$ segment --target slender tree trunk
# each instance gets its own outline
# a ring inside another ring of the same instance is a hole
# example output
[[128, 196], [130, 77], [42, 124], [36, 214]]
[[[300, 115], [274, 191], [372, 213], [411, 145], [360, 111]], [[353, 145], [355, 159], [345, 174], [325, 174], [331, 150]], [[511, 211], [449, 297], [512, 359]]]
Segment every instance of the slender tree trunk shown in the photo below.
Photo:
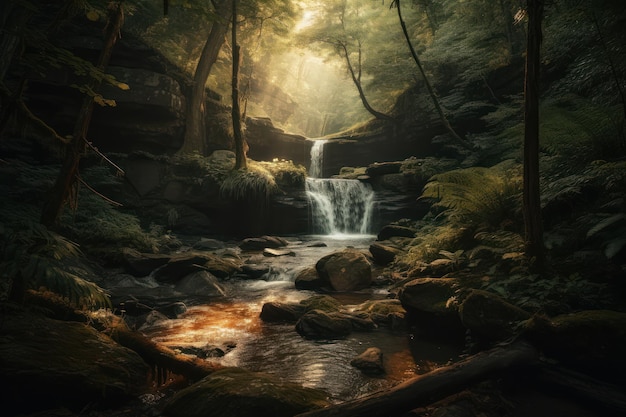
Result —
[[542, 39], [542, 19], [544, 0], [528, 0], [528, 31], [525, 76], [525, 116], [523, 190], [523, 209], [525, 225], [525, 249], [527, 256], [536, 260], [538, 266], [542, 265], [544, 258], [543, 233], [540, 199], [539, 140], [539, 85], [540, 63], [540, 51]]
[[[85, 96], [78, 114], [72, 138], [67, 148], [60, 172], [42, 211], [41, 223], [50, 228], [57, 225], [66, 203], [75, 204], [77, 199], [79, 163], [86, 150], [86, 138], [90, 123], [93, 109], [93, 96]], [[103, 70], [107, 66], [111, 56], [112, 50], [119, 37], [124, 18], [123, 8], [120, 1], [109, 6], [109, 17], [105, 32], [105, 42], [96, 66]], [[94, 81], [91, 86], [94, 91], [99, 87], [99, 82]]]
[[441, 121], [448, 133], [460, 144], [469, 150], [471, 147], [468, 142], [459, 135], [457, 133], [450, 124], [445, 115], [442, 107], [440, 104], [434, 89], [429, 81], [419, 58], [413, 46], [404, 21], [402, 16], [401, 9], [400, 0], [393, 0], [396, 6], [399, 19], [403, 32], [412, 56], [418, 67], [435, 107]]
[[349, 56], [346, 44], [341, 42], [340, 47], [343, 49], [346, 60], [347, 66], [354, 84], [357, 88], [362, 103], [367, 111], [371, 114], [377, 119], [382, 120], [386, 120], [395, 122], [394, 118], [388, 115], [378, 111], [373, 108], [370, 104], [366, 97], [362, 86], [361, 79], [361, 50], [359, 44], [359, 52], [358, 75], [355, 71]]
[[195, 72], [191, 95], [188, 105], [186, 126], [183, 145], [178, 153], [190, 153], [196, 151], [201, 154], [205, 154], [207, 149], [206, 142], [205, 111], [206, 83], [211, 71], [213, 65], [216, 61], [220, 50], [224, 43], [229, 24], [231, 17], [233, 0], [222, 0], [217, 3], [216, 14], [219, 18], [214, 21], [198, 62]]
[[232, 118], [235, 147], [236, 160], [235, 169], [247, 169], [247, 160], [245, 146], [245, 142], [242, 129], [240, 104], [239, 93], [239, 70], [241, 57], [240, 56], [240, 47], [237, 43], [237, 0], [233, 0], [232, 5], [232, 82]]

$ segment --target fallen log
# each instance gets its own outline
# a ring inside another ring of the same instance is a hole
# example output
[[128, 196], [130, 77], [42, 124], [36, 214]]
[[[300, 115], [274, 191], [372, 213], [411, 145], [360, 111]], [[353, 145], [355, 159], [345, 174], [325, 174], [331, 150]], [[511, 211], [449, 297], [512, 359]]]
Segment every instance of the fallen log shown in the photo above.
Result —
[[119, 344], [134, 351], [148, 364], [155, 368], [155, 377], [160, 378], [163, 370], [169, 371], [193, 381], [197, 381], [223, 367], [200, 359], [177, 354], [172, 350], [162, 345], [156, 343], [142, 334], [132, 330], [123, 324], [119, 324], [110, 332], [110, 336]]
[[455, 393], [472, 384], [509, 370], [523, 366], [536, 363], [539, 355], [537, 350], [532, 345], [519, 341], [514, 343], [479, 353], [456, 363], [413, 378], [393, 387], [388, 390], [375, 393], [368, 396], [297, 415], [296, 417], [371, 417], [400, 415], [418, 407], [433, 403]]

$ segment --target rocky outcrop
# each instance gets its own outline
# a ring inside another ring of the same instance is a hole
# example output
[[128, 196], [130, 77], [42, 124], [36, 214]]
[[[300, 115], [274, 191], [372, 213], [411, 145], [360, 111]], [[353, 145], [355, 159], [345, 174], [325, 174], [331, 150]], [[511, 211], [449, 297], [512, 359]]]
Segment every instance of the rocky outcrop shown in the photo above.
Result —
[[310, 162], [310, 154], [312, 142], [303, 136], [286, 133], [281, 129], [274, 127], [272, 121], [268, 118], [256, 117], [258, 118], [248, 118], [246, 122], [246, 140], [250, 148], [248, 154], [250, 158], [260, 161], [271, 161], [275, 159], [291, 160], [295, 163], [308, 167]]

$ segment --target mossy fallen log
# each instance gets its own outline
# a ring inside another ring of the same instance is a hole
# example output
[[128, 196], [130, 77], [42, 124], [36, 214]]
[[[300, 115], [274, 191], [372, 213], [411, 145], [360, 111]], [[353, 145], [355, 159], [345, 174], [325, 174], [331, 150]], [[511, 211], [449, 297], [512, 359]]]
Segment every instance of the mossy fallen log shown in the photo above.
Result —
[[458, 392], [470, 385], [498, 374], [536, 363], [539, 355], [537, 350], [531, 345], [520, 341], [476, 354], [452, 365], [444, 367], [408, 380], [385, 391], [378, 392], [368, 396], [317, 410], [297, 415], [297, 417], [371, 417], [400, 415], [418, 407], [433, 403], [441, 399]]

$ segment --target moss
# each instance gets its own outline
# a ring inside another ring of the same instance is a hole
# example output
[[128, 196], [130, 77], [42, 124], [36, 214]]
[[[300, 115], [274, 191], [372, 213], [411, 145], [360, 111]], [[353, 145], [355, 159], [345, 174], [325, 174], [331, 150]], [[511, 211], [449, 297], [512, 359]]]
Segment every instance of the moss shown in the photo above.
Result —
[[269, 375], [251, 372], [237, 368], [226, 368], [212, 374], [188, 388], [178, 392], [165, 407], [166, 413], [173, 417], [202, 417], [210, 415], [216, 417], [232, 417], [256, 415], [261, 409], [264, 415], [270, 415], [280, 417], [288, 417], [328, 405], [327, 395], [321, 391], [302, 387], [296, 384], [281, 382]]
[[326, 312], [335, 312], [340, 310], [341, 304], [338, 300], [330, 296], [324, 295], [316, 295], [301, 301], [300, 303], [306, 307], [306, 311], [319, 310]]

